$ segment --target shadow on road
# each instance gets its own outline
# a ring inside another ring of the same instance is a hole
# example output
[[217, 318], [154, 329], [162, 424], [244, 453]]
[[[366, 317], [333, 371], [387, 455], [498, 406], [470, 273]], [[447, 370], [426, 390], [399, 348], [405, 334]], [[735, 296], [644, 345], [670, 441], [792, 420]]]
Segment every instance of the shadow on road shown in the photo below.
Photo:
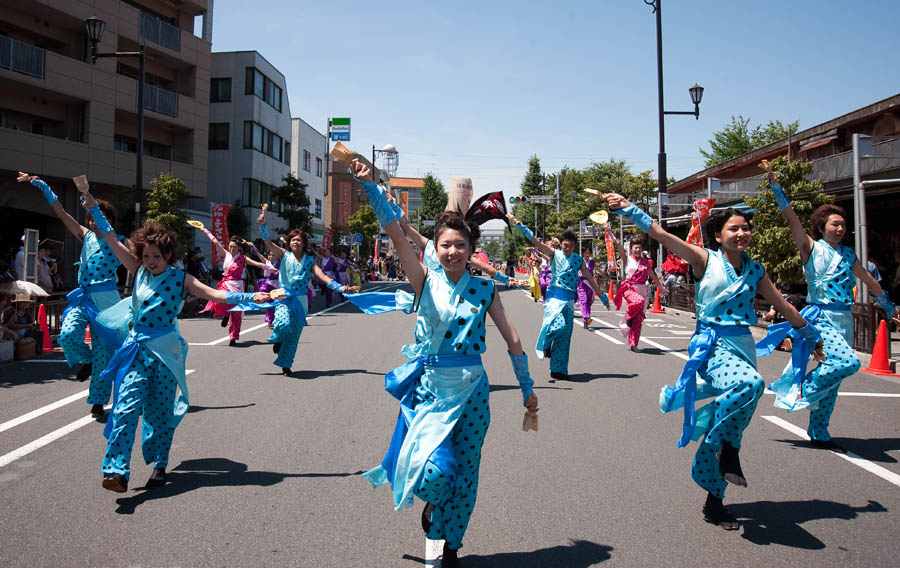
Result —
[[[489, 385], [489, 391], [492, 392], [506, 391], [509, 390], [519, 391], [521, 390], [519, 386], [507, 385]], [[533, 389], [536, 390], [572, 390], [572, 387], [544, 386], [534, 386]]]
[[205, 407], [207, 406], [191, 405], [187, 412], [190, 413], [194, 413], [209, 410], [217, 410], [230, 409], [245, 408], [255, 406], [255, 402], [242, 405], [225, 406]]
[[9, 388], [21, 385], [32, 384], [48, 384], [66, 380], [74, 380], [80, 365], [70, 369], [63, 358], [61, 352], [47, 352], [39, 357], [39, 361], [56, 361], [54, 362], [26, 363], [18, 361], [0, 364], [0, 388]]
[[[374, 372], [364, 369], [340, 369], [314, 370], [305, 369], [293, 371], [290, 378], [307, 380], [325, 377], [359, 374], [377, 375], [384, 376], [385, 373]], [[280, 375], [280, 373], [264, 373], [267, 374]]]
[[176, 496], [203, 487], [256, 486], [266, 487], [278, 484], [287, 478], [349, 477], [362, 474], [363, 471], [334, 473], [284, 473], [248, 470], [248, 465], [225, 458], [201, 458], [183, 461], [167, 474], [168, 482], [164, 487], [151, 489], [137, 488], [138, 493], [133, 496], [117, 499], [116, 513], [126, 515], [133, 514], [137, 507], [148, 501]]
[[743, 530], [743, 538], [755, 544], [765, 545], [778, 544], [790, 547], [811, 550], [823, 549], [827, 545], [803, 528], [801, 524], [811, 521], [823, 519], [835, 519], [852, 520], [862, 513], [888, 512], [886, 508], [878, 502], [871, 500], [865, 506], [857, 507], [831, 501], [810, 500], [785, 502], [760, 501], [753, 503], [730, 504], [727, 510], [740, 519]]
[[[585, 568], [596, 565], [610, 559], [613, 547], [599, 544], [584, 540], [572, 540], [570, 545], [551, 547], [528, 552], [516, 552], [498, 553], [485, 556], [460, 554], [460, 563], [468, 568], [502, 568], [506, 567], [525, 568]], [[424, 559], [406, 554], [403, 559], [425, 564]]]
[[[833, 438], [833, 440], [857, 455], [870, 461], [884, 463], [898, 463], [897, 459], [887, 453], [890, 451], [900, 450], [900, 438], [872, 438], [868, 439], [854, 438]], [[801, 440], [793, 439], [791, 440], [779, 440], [782, 442], [788, 443], [797, 448], [814, 448], [808, 440]]]
[[562, 381], [562, 382], [585, 383], [595, 380], [604, 379], [631, 379], [637, 377], [638, 373], [611, 373], [601, 374], [579, 373], [577, 374], [569, 374], [569, 381]]

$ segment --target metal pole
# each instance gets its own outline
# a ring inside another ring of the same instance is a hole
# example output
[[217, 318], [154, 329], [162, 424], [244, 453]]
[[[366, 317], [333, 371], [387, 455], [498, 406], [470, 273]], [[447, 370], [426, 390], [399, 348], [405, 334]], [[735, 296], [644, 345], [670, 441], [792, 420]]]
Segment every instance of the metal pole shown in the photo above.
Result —
[[[859, 149], [860, 134], [853, 134], [853, 141], [854, 165], [854, 193], [856, 197], [857, 207], [859, 250], [858, 255], [859, 260], [864, 270], [868, 270], [867, 218], [864, 185], [861, 180], [860, 165], [860, 147]], [[857, 296], [858, 302], [867, 305], [869, 301], [868, 287], [858, 280], [857, 285], [858, 292]]]
[[[855, 251], [858, 259], [864, 269], [867, 269], [867, 259], [863, 255], [861, 241], [861, 226], [860, 217], [861, 203], [859, 187], [861, 183], [860, 169], [859, 142], [859, 134], [855, 132], [852, 136], [853, 181], [854, 219], [854, 227]], [[863, 284], [861, 279], [857, 277], [856, 282], [858, 303], [862, 303]]]
[[664, 115], [663, 65], [661, 5], [661, 0], [656, 0], [657, 56], [658, 86], [659, 139], [658, 172], [659, 214], [661, 227], [666, 228], [664, 204], [663, 205], [664, 197], [667, 193], [667, 182]]
[[134, 193], [135, 207], [135, 219], [134, 224], [136, 229], [140, 225], [143, 171], [144, 126], [144, 94], [145, 66], [146, 58], [145, 47], [143, 44], [139, 46], [139, 67], [138, 90], [138, 97], [137, 104], [138, 108], [137, 141], [136, 181]]

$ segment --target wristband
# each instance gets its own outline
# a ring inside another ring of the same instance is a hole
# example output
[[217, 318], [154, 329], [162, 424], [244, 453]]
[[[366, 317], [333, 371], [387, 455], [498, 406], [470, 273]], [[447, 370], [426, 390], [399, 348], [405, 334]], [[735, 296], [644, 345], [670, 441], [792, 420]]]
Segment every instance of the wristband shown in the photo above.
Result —
[[498, 271], [492, 277], [492, 279], [499, 282], [509, 286], [510, 280], [508, 276], [502, 272]]
[[771, 184], [770, 182], [769, 186], [774, 196], [777, 205], [782, 212], [791, 205], [789, 201], [784, 193], [783, 188], [778, 184]]
[[881, 295], [873, 298], [874, 301], [886, 312], [889, 319], [893, 314], [897, 306], [890, 300], [888, 296], [887, 291], [883, 291]]
[[622, 215], [629, 218], [642, 232], [647, 233], [651, 228], [653, 220], [647, 213], [643, 211], [633, 204], [619, 209], [611, 210], [611, 213]]
[[259, 225], [260, 232], [261, 236], [264, 240], [271, 240], [270, 234], [267, 225]]
[[113, 229], [100, 208], [99, 204], [96, 204], [92, 207], [87, 209], [94, 221], [98, 231], [101, 236], [113, 231]]
[[370, 205], [374, 211], [381, 228], [385, 228], [390, 222], [398, 220], [403, 215], [398, 215], [396, 210], [391, 207], [391, 203], [386, 198], [384, 190], [377, 184], [370, 181], [354, 178], [364, 189], [370, 202]]
[[533, 381], [529, 373], [527, 358], [527, 354], [515, 355], [509, 353], [515, 375], [523, 395], [523, 404], [531, 394], [533, 390]]
[[390, 206], [396, 217], [398, 221], [404, 218], [402, 207], [395, 202], [391, 201], [393, 202], [389, 202]]
[[518, 224], [514, 226], [523, 234], [528, 241], [532, 241], [534, 237], [533, 231], [523, 224]]
[[34, 179], [29, 181], [33, 186], [38, 187], [47, 201], [49, 205], [53, 205], [58, 199], [57, 195], [54, 193], [47, 183], [42, 180], [38, 179]]
[[609, 309], [610, 305], [610, 300], [607, 294], [603, 293], [604, 294], [599, 294], [598, 297], [607, 309]]
[[245, 293], [228, 291], [226, 294], [226, 304], [238, 304], [246, 302], [253, 302], [254, 293], [250, 292]]
[[327, 287], [329, 289], [334, 291], [341, 292], [343, 288], [341, 284], [335, 280], [333, 279], [328, 282]]

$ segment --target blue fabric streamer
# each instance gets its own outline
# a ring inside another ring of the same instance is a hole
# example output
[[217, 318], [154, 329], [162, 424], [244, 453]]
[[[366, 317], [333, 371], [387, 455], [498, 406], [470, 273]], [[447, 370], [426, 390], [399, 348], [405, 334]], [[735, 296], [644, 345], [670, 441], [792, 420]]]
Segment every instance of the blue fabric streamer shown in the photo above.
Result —
[[649, 232], [653, 222], [651, 217], [645, 212], [633, 204], [630, 204], [629, 206], [609, 211], [612, 213], [622, 215], [631, 219], [639, 229], [645, 233]]
[[516, 224], [515, 227], [517, 229], [524, 235], [526, 239], [530, 242], [534, 237], [533, 231], [524, 224]]
[[94, 321], [100, 311], [91, 299], [89, 294], [96, 292], [116, 291], [116, 281], [108, 281], [99, 284], [87, 286], [81, 286], [72, 290], [67, 296], [68, 304], [62, 315], [62, 320], [64, 321], [68, 313], [74, 308], [79, 306], [83, 307], [89, 320]]
[[510, 280], [509, 276], [499, 271], [492, 276], [493, 280], [500, 282], [508, 286], [510, 285]]
[[[403, 311], [406, 313], [412, 313], [411, 305], [411, 301], [405, 301], [402, 295], [398, 298], [399, 293], [379, 292], [370, 292], [366, 293], [348, 293], [344, 295], [349, 301], [366, 314], [370, 315], [374, 315], [392, 311]], [[402, 292], [403, 295], [409, 296], [407, 292]]]
[[267, 225], [259, 225], [260, 234], [263, 239], [266, 240], [271, 240], [270, 233]]
[[290, 308], [298, 322], [303, 326], [307, 325], [306, 313], [299, 299], [306, 295], [306, 290], [297, 290], [289, 288], [283, 288], [286, 298], [279, 301], [265, 303], [245, 302], [239, 303], [227, 311], [253, 311], [271, 309], [281, 304], [285, 304]]

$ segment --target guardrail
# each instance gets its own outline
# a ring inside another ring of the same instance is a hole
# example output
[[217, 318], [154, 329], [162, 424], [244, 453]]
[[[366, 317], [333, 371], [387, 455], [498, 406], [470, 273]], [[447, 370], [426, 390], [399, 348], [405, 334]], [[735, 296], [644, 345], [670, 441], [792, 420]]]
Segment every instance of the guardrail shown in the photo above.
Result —
[[178, 117], [178, 94], [159, 87], [152, 86], [145, 83], [144, 88], [144, 109], [153, 111], [175, 117]]
[[180, 51], [180, 37], [181, 29], [166, 22], [157, 17], [145, 12], [141, 12], [139, 23], [139, 33], [141, 37], [168, 48], [174, 51]]
[[41, 48], [12, 39], [4, 36], [0, 36], [0, 68], [5, 68], [44, 80], [45, 60], [45, 50]]

